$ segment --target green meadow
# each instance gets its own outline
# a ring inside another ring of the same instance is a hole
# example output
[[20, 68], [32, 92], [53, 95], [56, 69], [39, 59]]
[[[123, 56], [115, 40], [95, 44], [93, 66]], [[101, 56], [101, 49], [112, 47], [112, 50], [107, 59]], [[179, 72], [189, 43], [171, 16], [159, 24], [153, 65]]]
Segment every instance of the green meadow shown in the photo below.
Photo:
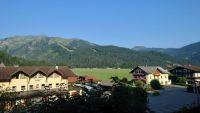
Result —
[[79, 76], [91, 76], [97, 79], [98, 80], [102, 80], [109, 81], [111, 76], [118, 76], [120, 78], [126, 77], [127, 78], [130, 80], [132, 78], [131, 74], [128, 73], [132, 70], [128, 69], [107, 69], [91, 68], [75, 68], [73, 69], [72, 69], [75, 74]]

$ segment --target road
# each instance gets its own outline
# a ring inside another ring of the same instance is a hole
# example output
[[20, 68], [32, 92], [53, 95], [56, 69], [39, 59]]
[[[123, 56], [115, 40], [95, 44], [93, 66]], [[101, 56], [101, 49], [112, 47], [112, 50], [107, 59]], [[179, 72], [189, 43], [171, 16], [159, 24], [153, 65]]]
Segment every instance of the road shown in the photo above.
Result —
[[149, 95], [149, 106], [151, 110], [157, 113], [170, 113], [174, 111], [176, 111], [184, 106], [190, 106], [195, 102], [197, 102], [197, 95], [195, 94], [186, 92], [186, 88], [179, 86], [173, 85], [168, 88], [164, 89], [166, 90], [161, 91], [161, 95], [159, 96], [157, 96]]

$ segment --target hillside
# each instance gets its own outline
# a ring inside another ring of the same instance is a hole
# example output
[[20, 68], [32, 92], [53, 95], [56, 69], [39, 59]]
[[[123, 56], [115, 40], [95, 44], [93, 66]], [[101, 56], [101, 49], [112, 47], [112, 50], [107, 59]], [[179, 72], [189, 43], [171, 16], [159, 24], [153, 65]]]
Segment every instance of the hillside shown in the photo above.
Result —
[[131, 67], [137, 65], [164, 65], [168, 63], [186, 63], [186, 61], [169, 56], [165, 54], [154, 52], [150, 52], [136, 51], [126, 48], [119, 47], [115, 46], [102, 46], [78, 39], [67, 39], [58, 37], [36, 36], [17, 36], [13, 37], [7, 38], [0, 40], [0, 50], [5, 51], [14, 56], [15, 56], [27, 59], [36, 60], [44, 60], [53, 64], [64, 65], [75, 67], [120, 67], [124, 68]]
[[160, 48], [148, 48], [140, 46], [134, 47], [133, 50], [140, 51], [147, 51], [145, 52], [149, 51], [147, 52], [151, 51], [158, 52], [170, 55], [171, 56], [178, 58], [182, 58], [183, 59], [188, 60], [188, 62], [196, 65], [200, 65], [200, 42], [196, 42], [198, 43], [194, 43], [180, 48], [166, 48], [168, 49]]
[[5, 64], [7, 66], [19, 65], [20, 66], [30, 66], [45, 65], [51, 65], [49, 63], [42, 61], [37, 61], [22, 59], [24, 58], [13, 57], [10, 55], [2, 51], [0, 51], [0, 62]]

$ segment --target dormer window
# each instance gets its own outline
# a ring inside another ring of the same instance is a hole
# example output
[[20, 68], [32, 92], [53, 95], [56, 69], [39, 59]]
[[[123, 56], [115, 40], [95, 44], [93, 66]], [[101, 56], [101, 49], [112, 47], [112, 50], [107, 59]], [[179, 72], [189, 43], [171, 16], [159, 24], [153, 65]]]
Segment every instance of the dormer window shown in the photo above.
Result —
[[38, 73], [38, 78], [44, 78], [44, 76], [42, 74]]
[[53, 78], [53, 74], [49, 76], [49, 78]]
[[21, 80], [22, 79], [28, 79], [26, 78], [28, 77], [23, 74], [19, 74]]

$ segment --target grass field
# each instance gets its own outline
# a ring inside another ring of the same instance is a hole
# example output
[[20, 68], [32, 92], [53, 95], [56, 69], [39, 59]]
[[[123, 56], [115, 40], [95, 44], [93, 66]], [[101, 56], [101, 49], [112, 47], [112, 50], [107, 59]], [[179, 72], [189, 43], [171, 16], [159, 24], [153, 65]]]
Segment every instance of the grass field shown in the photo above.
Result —
[[80, 76], [86, 76], [84, 75], [92, 76], [99, 80], [103, 80], [110, 81], [110, 77], [113, 76], [118, 76], [120, 78], [126, 77], [127, 78], [130, 80], [132, 78], [131, 74], [128, 73], [132, 70], [128, 69], [101, 69], [93, 68], [95, 69], [81, 68], [75, 68], [74, 67], [73, 72], [76, 74]]

